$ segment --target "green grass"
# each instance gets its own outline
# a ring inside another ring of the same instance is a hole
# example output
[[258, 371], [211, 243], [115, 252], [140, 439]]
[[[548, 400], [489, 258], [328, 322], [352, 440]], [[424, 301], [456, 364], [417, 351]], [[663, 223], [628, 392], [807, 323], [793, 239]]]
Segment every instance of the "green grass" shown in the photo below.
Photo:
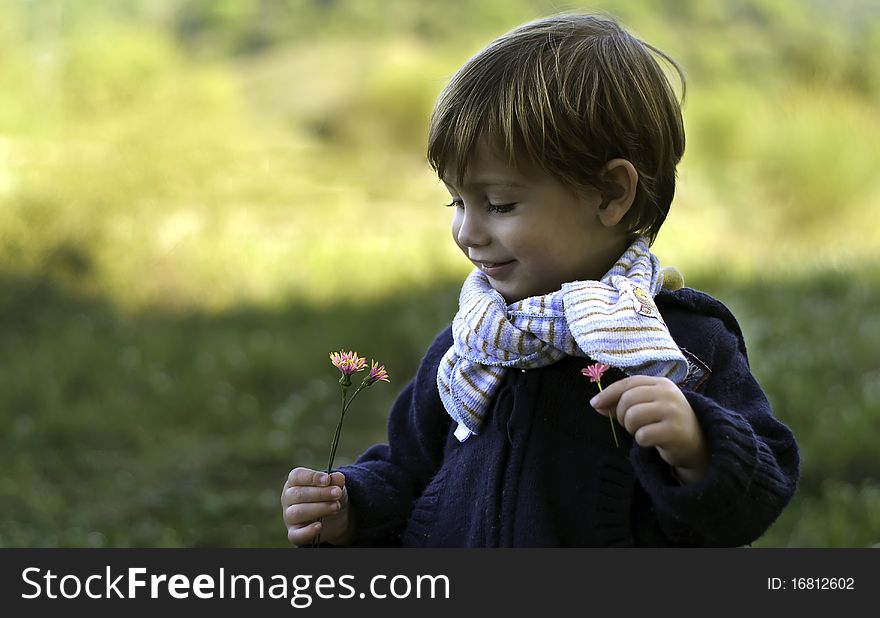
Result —
[[71, 294], [51, 280], [0, 279], [3, 302], [0, 343], [4, 351], [0, 381], [3, 426], [0, 490], [0, 545], [227, 546], [284, 544], [278, 519], [280, 487], [292, 465], [324, 466], [338, 415], [339, 393], [327, 352], [348, 346], [386, 362], [395, 382], [380, 385], [363, 394], [348, 417], [337, 461], [343, 463], [384, 434], [384, 417], [395, 393], [417, 364], [424, 349], [456, 304], [457, 292], [448, 287], [366, 307], [343, 304], [318, 308], [293, 305], [276, 310], [243, 307], [219, 314], [148, 311], [124, 315], [102, 301]]

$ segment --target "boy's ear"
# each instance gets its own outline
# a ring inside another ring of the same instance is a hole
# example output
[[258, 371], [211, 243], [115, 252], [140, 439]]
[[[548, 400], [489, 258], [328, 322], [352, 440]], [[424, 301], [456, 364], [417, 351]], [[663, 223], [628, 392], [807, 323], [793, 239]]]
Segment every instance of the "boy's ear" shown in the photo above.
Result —
[[638, 182], [638, 173], [632, 163], [626, 159], [618, 158], [607, 162], [603, 171], [603, 181], [601, 190], [602, 198], [598, 213], [601, 223], [609, 228], [618, 224], [630, 209], [635, 199]]

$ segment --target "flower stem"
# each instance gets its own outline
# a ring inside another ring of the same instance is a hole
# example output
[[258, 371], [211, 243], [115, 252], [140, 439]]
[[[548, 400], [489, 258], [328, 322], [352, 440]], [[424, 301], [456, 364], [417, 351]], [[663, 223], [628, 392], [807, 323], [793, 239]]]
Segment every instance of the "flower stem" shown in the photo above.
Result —
[[[619, 447], [619, 443], [616, 434], [613, 412], [609, 411], [609, 418], [610, 422], [615, 445], [617, 447]], [[602, 390], [601, 381], [597, 381], [598, 388], [601, 393]]]
[[347, 409], [346, 396], [347, 388], [343, 387], [343, 396], [340, 419], [339, 419], [331, 446], [329, 458], [326, 471], [329, 476], [331, 472], [340, 436], [345, 413]]
[[[358, 395], [368, 385], [365, 380], [356, 390], [351, 399], [346, 400], [347, 390], [347, 386], [342, 385], [342, 405], [340, 418], [338, 422], [333, 440], [331, 444], [331, 449], [327, 466], [326, 472], [329, 476], [332, 470], [336, 452], [346, 411]], [[318, 547], [320, 544], [320, 531], [313, 542], [313, 547]], [[322, 522], [324, 518], [321, 518], [317, 521]]]

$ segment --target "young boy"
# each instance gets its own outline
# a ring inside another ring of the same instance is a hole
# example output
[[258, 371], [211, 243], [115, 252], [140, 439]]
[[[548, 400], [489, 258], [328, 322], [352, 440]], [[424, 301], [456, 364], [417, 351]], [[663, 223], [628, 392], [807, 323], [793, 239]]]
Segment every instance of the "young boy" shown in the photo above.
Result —
[[[389, 416], [388, 443], [372, 447], [354, 463], [328, 475], [301, 467], [291, 471], [281, 498], [289, 542], [306, 546], [318, 535], [327, 544], [369, 546], [737, 546], [751, 543], [766, 531], [795, 493], [800, 457], [791, 431], [773, 417], [767, 399], [749, 369], [743, 337], [735, 318], [721, 303], [698, 291], [669, 285], [649, 248], [668, 212], [685, 141], [679, 104], [654, 55], [677, 67], [670, 58], [603, 17], [568, 15], [533, 21], [498, 39], [465, 64], [441, 93], [432, 116], [427, 156], [452, 196], [454, 240], [476, 267], [463, 285], [458, 314], [428, 349], [416, 376], [400, 394]], [[610, 367], [596, 385], [584, 376], [585, 367], [598, 362]]]

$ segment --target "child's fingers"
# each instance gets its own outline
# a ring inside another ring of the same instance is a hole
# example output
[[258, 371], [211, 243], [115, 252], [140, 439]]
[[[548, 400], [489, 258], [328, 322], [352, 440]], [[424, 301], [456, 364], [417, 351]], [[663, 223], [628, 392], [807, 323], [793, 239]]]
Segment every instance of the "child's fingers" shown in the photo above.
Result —
[[[619, 421], [623, 424], [623, 416], [627, 409], [635, 405], [655, 401], [656, 397], [655, 389], [652, 383], [639, 380], [634, 380], [621, 387], [617, 387], [620, 382], [613, 384], [614, 390], [610, 387], [593, 398], [590, 402], [594, 409], [607, 416], [609, 412], [615, 413]], [[611, 391], [608, 396], [604, 396], [606, 391]], [[643, 379], [646, 376], [635, 376]]]
[[337, 514], [341, 509], [341, 505], [339, 501], [331, 502], [299, 503], [288, 506], [284, 511], [284, 521], [289, 526], [305, 524], [310, 523], [319, 519]]
[[288, 540], [291, 544], [298, 545], [304, 545], [312, 542], [321, 530], [322, 526], [320, 522], [314, 522], [304, 526], [288, 526]]
[[326, 486], [329, 482], [331, 476], [324, 472], [302, 467], [296, 467], [289, 474], [287, 484], [289, 486], [303, 485], [316, 486]]
[[623, 394], [629, 390], [637, 386], [653, 385], [655, 379], [648, 376], [639, 376], [628, 377], [611, 384], [606, 387], [590, 400], [590, 404], [597, 410], [606, 410], [613, 409]]
[[294, 486], [286, 488], [282, 497], [282, 503], [286, 506], [303, 503], [329, 502], [337, 500], [342, 497], [342, 489], [336, 485], [328, 487]]
[[656, 422], [640, 426], [633, 434], [633, 438], [636, 443], [643, 448], [647, 448], [662, 445], [665, 440], [664, 436], [666, 432], [665, 422]]
[[628, 414], [630, 409], [636, 406], [641, 405], [656, 403], [656, 390], [653, 385], [643, 384], [638, 384], [626, 390], [619, 398], [616, 404], [616, 413], [618, 420], [622, 425], [625, 424], [625, 418]]
[[662, 407], [653, 402], [646, 402], [644, 403], [637, 403], [626, 408], [618, 404], [618, 420], [628, 433], [634, 435], [641, 428], [647, 425], [659, 422], [664, 420]]

